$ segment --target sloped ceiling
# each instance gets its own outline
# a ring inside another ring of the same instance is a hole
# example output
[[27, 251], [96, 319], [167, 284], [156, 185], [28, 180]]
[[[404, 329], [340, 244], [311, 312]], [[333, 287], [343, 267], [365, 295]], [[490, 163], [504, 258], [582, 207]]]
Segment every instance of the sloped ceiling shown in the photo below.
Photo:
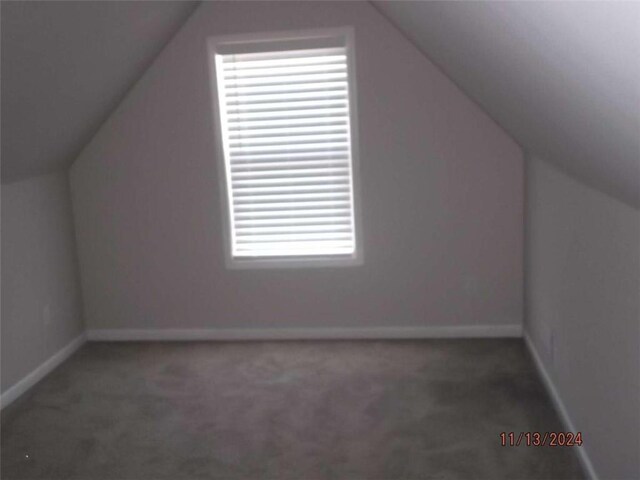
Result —
[[600, 2], [477, 2], [377, 1], [373, 4], [401, 30], [460, 87], [473, 98], [528, 152], [539, 155], [585, 183], [636, 207], [640, 207], [640, 3]]
[[[598, 2], [493, 2], [377, 1], [373, 4], [527, 150], [552, 162], [576, 178], [637, 208], [640, 203], [640, 3]], [[2, 183], [66, 168], [196, 6], [197, 2], [166, 1], [96, 2], [1, 2], [1, 57]]]
[[67, 168], [132, 85], [141, 75], [197, 5], [197, 2], [166, 1], [11, 2], [1, 1], [1, 57], [2, 183]]

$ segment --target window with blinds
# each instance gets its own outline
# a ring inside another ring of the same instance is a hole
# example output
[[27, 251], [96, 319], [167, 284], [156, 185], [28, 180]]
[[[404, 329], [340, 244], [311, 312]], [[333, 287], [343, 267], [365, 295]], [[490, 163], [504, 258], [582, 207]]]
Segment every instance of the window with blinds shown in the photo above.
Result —
[[251, 264], [255, 260], [267, 260], [267, 265], [301, 260], [305, 263], [328, 261], [334, 264], [354, 264], [358, 259], [355, 196], [353, 75], [351, 30], [342, 29], [307, 34], [240, 37], [228, 37], [213, 43], [217, 107], [224, 167], [230, 259], [232, 264]]

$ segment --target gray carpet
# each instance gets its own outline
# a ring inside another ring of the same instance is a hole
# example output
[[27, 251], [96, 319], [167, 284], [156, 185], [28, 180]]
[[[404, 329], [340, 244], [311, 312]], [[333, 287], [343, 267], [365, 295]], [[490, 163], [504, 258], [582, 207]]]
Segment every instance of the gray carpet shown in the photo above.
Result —
[[583, 479], [574, 447], [501, 447], [499, 433], [505, 431], [557, 431], [562, 428], [521, 340], [494, 340], [176, 343], [89, 343], [17, 403], [2, 413], [2, 479], [128, 479], [309, 479]]

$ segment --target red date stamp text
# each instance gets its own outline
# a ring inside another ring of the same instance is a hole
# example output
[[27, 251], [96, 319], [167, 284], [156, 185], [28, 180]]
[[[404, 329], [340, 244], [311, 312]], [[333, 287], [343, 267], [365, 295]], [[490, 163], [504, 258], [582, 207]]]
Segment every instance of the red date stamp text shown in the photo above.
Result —
[[568, 432], [500, 432], [500, 440], [501, 446], [547, 446], [552, 447], [575, 446], [583, 446], [582, 432]]

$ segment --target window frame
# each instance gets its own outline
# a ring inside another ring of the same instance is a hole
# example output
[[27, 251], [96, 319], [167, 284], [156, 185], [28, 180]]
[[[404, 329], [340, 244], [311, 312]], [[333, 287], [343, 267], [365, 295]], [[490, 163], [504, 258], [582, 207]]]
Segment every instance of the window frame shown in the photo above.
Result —
[[[364, 261], [362, 242], [360, 188], [359, 140], [358, 133], [354, 33], [353, 27], [342, 27], [338, 28], [318, 29], [218, 36], [207, 38], [207, 51], [209, 67], [216, 154], [223, 222], [223, 232], [225, 264], [228, 269], [295, 268], [320, 267], [341, 267], [362, 265]], [[352, 207], [354, 233], [354, 253], [349, 255], [327, 255], [272, 257], [234, 257], [231, 232], [233, 211], [231, 200], [231, 185], [225, 156], [223, 124], [218, 96], [218, 81], [216, 55], [221, 54], [220, 50], [242, 49], [248, 46], [264, 47], [264, 51], [271, 51], [267, 48], [269, 44], [281, 46], [272, 51], [299, 48], [320, 48], [337, 41], [346, 48], [347, 60], [351, 157]]]

